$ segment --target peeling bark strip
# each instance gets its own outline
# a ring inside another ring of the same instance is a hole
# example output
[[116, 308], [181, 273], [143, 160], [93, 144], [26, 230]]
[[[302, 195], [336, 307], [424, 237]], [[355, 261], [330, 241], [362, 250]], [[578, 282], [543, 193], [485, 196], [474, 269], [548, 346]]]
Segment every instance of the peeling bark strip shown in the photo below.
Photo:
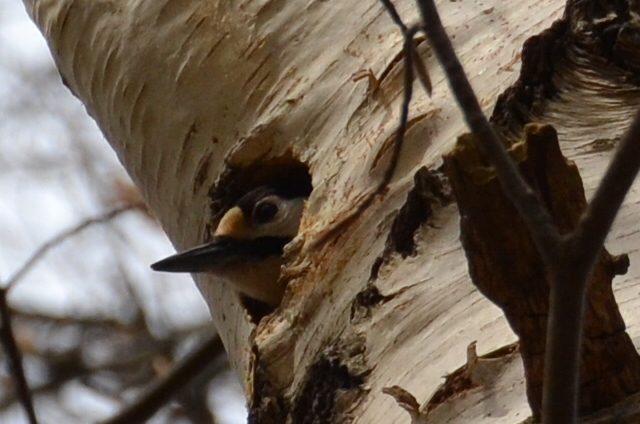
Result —
[[[549, 286], [542, 261], [520, 216], [503, 193], [492, 169], [485, 165], [470, 135], [460, 137], [455, 149], [445, 157], [445, 169], [452, 185], [461, 216], [461, 240], [466, 253], [472, 280], [481, 292], [503, 310], [510, 325], [520, 338], [520, 347], [526, 376], [528, 399], [535, 418], [540, 416], [546, 328], [549, 297]], [[580, 414], [587, 414], [611, 405], [640, 390], [640, 359], [627, 333], [612, 292], [611, 283], [613, 276], [612, 270], [621, 269], [616, 262], [626, 258], [615, 259], [604, 249], [599, 260], [595, 265], [589, 288], [585, 318], [580, 391]], [[561, 232], [565, 233], [574, 228], [586, 204], [582, 183], [576, 166], [561, 155], [555, 130], [549, 125], [526, 125], [525, 140], [511, 147], [512, 154], [520, 163], [520, 169], [552, 214]]]
[[[524, 124], [531, 122], [532, 117], [543, 117], [548, 100], [565, 90], [578, 91], [574, 85], [577, 74], [588, 69], [609, 77], [615, 85], [623, 81], [640, 86], [640, 23], [632, 16], [640, 14], [640, 3], [622, 0], [608, 1], [591, 0], [587, 1], [569, 0], [562, 20], [555, 21], [552, 26], [524, 43], [521, 55], [522, 65], [518, 81], [499, 96], [490, 120], [503, 133], [520, 136]], [[605, 91], [602, 87], [586, 85], [579, 90]]]
[[514, 343], [502, 347], [496, 350], [480, 356], [477, 355], [475, 340], [467, 349], [467, 363], [453, 372], [445, 376], [445, 381], [435, 392], [424, 406], [424, 414], [426, 415], [438, 407], [465, 392], [473, 389], [477, 387], [482, 387], [486, 390], [490, 390], [495, 383], [496, 368], [499, 368], [502, 364], [510, 362], [519, 349], [519, 343]]
[[513, 343], [481, 356], [477, 355], [476, 347], [477, 343], [473, 341], [467, 348], [467, 363], [451, 373], [444, 376], [445, 382], [441, 384], [428, 401], [421, 405], [412, 394], [399, 386], [385, 387], [382, 392], [394, 398], [400, 407], [408, 412], [411, 418], [411, 424], [440, 423], [440, 417], [434, 416], [433, 412], [442, 407], [451, 406], [456, 399], [460, 399], [480, 391], [486, 393], [501, 389], [496, 386], [499, 380], [498, 376], [507, 365], [517, 359], [518, 343]]
[[491, 119], [491, 122], [506, 133], [520, 135], [524, 125], [530, 122], [532, 116], [540, 116], [544, 111], [545, 101], [557, 94], [558, 90], [553, 81], [556, 68], [565, 56], [565, 41], [569, 27], [567, 20], [559, 20], [538, 35], [530, 38], [524, 43], [521, 54], [522, 62], [520, 75], [517, 82], [498, 97]]

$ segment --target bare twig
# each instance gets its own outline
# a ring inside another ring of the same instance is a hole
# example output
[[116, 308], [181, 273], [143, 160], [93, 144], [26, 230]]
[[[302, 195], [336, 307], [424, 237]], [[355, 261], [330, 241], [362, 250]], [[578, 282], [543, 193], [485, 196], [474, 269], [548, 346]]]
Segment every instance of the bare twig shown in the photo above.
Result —
[[[25, 312], [12, 307], [10, 310], [13, 328], [28, 328], [32, 338], [43, 331], [54, 333], [71, 328], [79, 335], [77, 346], [63, 351], [27, 342], [26, 352], [44, 364], [47, 379], [30, 384], [30, 392], [35, 399], [40, 395], [50, 396], [70, 381], [83, 381], [97, 391], [101, 389], [91, 383], [97, 381], [90, 377], [104, 373], [123, 377], [119, 380], [122, 388], [146, 383], [148, 377], [147, 364], [159, 354], [172, 350], [179, 342], [194, 333], [201, 333], [210, 328], [210, 324], [203, 323], [199, 326], [172, 332], [160, 338], [155, 337], [148, 325], [149, 320], [145, 318], [143, 310], [136, 320], [124, 322], [111, 318], [105, 318], [103, 322], [97, 317], [51, 317], [33, 312]], [[118, 343], [117, 349], [123, 352], [131, 352], [126, 355], [120, 355], [115, 352], [105, 352], [105, 356], [98, 362], [88, 363], [83, 356], [87, 348], [94, 344], [96, 331], [102, 334], [105, 340], [122, 340], [123, 337], [129, 341], [125, 344]], [[0, 398], [0, 412], [16, 404], [16, 394], [4, 393]], [[106, 395], [114, 395], [110, 392]]]
[[[562, 386], [565, 394], [560, 402], [553, 402], [554, 409], [543, 400], [543, 414], [545, 423], [563, 422], [569, 424], [576, 422], [578, 371], [579, 361], [567, 364], [570, 358], [578, 359], [584, 296], [577, 298], [559, 290], [568, 288], [563, 280], [568, 274], [557, 270], [561, 267], [564, 245], [550, 215], [538, 202], [535, 194], [520, 174], [485, 117], [441, 22], [433, 0], [417, 0], [422, 16], [426, 33], [447, 76], [451, 89], [459, 104], [466, 121], [485, 156], [493, 165], [505, 193], [513, 203], [524, 220], [543, 260], [551, 272], [550, 316], [547, 327], [547, 344], [552, 337], [567, 337], [567, 333], [579, 328], [578, 335], [571, 338], [576, 344], [567, 347], [572, 352], [560, 357], [551, 357], [548, 348], [546, 358], [551, 360], [545, 363], [545, 377], [550, 377], [550, 371], [564, 367], [559, 375], [552, 376], [556, 385]], [[565, 316], [559, 316], [566, 305], [557, 308], [568, 296], [579, 312], [579, 316], [566, 326], [560, 322], [569, 319]], [[550, 391], [548, 378], [544, 380], [543, 398], [548, 400]], [[563, 417], [560, 421], [554, 421], [553, 416]], [[558, 343], [565, 343], [565, 339], [558, 339]]]
[[22, 362], [22, 358], [16, 342], [11, 323], [11, 316], [6, 297], [7, 293], [6, 289], [0, 288], [0, 342], [3, 346], [8, 358], [11, 370], [16, 386], [17, 396], [26, 413], [30, 424], [37, 424], [37, 420], [32, 397], [26, 378]]
[[551, 275], [550, 306], [547, 328], [547, 347], [546, 351], [542, 417], [545, 424], [569, 424], [577, 422], [577, 413], [580, 349], [584, 307], [588, 278], [616, 215], [640, 167], [640, 112], [635, 118], [593, 199], [575, 231], [561, 238], [551, 216], [537, 199], [535, 194], [524, 180], [485, 117], [442, 25], [433, 0], [417, 0], [422, 15], [425, 31], [448, 78], [451, 89], [459, 104], [466, 121], [485, 156], [494, 167], [504, 191], [522, 216], [531, 233], [532, 238]]
[[636, 114], [631, 125], [622, 139], [617, 151], [578, 226], [572, 235], [576, 248], [576, 255], [579, 259], [586, 260], [590, 258], [595, 258], [600, 251], [617, 213], [620, 208], [638, 173], [640, 166], [640, 109]]
[[383, 5], [387, 11], [392, 20], [400, 29], [404, 35], [408, 30], [407, 26], [405, 25], [392, 2], [389, 0], [380, 0]]
[[553, 273], [547, 333], [543, 398], [543, 423], [574, 423], [577, 418], [577, 403], [579, 379], [579, 367], [582, 327], [588, 279], [617, 213], [640, 168], [640, 110], [621, 142], [618, 149], [607, 170], [605, 175], [578, 226], [565, 240], [566, 252], [564, 259]]
[[[405, 58], [405, 64], [408, 65], [414, 66], [418, 79], [428, 95], [431, 96], [432, 92], [432, 84], [426, 67], [417, 53], [415, 43], [413, 47], [414, 51], [412, 63], [407, 63]], [[404, 23], [398, 13], [393, 3], [389, 0], [380, 0], [394, 23], [400, 28], [401, 32], [405, 38], [406, 43], [407, 33], [411, 30]], [[412, 40], [416, 32], [415, 27], [410, 37]]]
[[63, 232], [41, 246], [23, 265], [14, 275], [9, 278], [5, 286], [0, 289], [0, 317], [2, 321], [0, 327], [0, 340], [8, 356], [12, 373], [16, 383], [18, 397], [27, 414], [30, 424], [38, 424], [34, 409], [32, 395], [27, 383], [20, 351], [17, 346], [11, 323], [11, 314], [6, 298], [10, 289], [31, 270], [36, 263], [40, 260], [53, 248], [72, 236], [95, 224], [106, 222], [127, 211], [141, 206], [137, 204], [131, 204], [110, 211], [97, 217], [86, 220], [72, 228]]
[[424, 26], [423, 30], [431, 43], [437, 57], [445, 71], [452, 91], [458, 103], [467, 123], [485, 156], [495, 168], [498, 177], [506, 194], [522, 216], [545, 263], [552, 264], [557, 256], [560, 242], [560, 238], [551, 216], [539, 202], [535, 193], [525, 181], [483, 113], [478, 101], [439, 18], [434, 2], [430, 0], [418, 0]]
[[9, 290], [31, 270], [33, 266], [47, 254], [50, 250], [69, 238], [96, 224], [108, 222], [121, 214], [130, 210], [139, 208], [144, 205], [137, 204], [129, 204], [111, 210], [101, 215], [91, 218], [85, 220], [79, 224], [69, 229], [64, 231], [52, 239], [48, 241], [35, 251], [29, 259], [23, 264], [21, 268], [12, 275], [8, 280], [5, 287], [7, 291]]
[[409, 108], [413, 92], [414, 69], [412, 65], [413, 61], [415, 46], [413, 39], [414, 36], [420, 28], [416, 26], [408, 29], [402, 23], [404, 38], [404, 55], [405, 59], [404, 68], [404, 95], [401, 107], [401, 115], [391, 156], [389, 162], [382, 178], [374, 190], [367, 194], [365, 198], [344, 218], [331, 227], [316, 239], [312, 244], [312, 248], [321, 245], [335, 237], [347, 227], [358, 219], [369, 207], [373, 203], [377, 196], [383, 193], [391, 180], [395, 172], [404, 141], [404, 137], [407, 127], [409, 112]]
[[115, 417], [103, 422], [103, 424], [118, 424], [141, 423], [147, 420], [166, 404], [168, 400], [176, 394], [203, 371], [215, 359], [224, 351], [220, 337], [216, 334], [208, 337], [204, 342], [185, 358], [165, 377], [155, 383], [134, 403], [125, 408]]

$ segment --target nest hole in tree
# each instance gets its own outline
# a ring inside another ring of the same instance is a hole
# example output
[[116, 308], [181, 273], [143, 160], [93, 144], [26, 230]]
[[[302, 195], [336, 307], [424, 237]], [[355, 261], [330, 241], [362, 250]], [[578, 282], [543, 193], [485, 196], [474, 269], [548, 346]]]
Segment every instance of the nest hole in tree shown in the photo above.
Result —
[[[211, 216], [212, 218], [207, 233], [211, 237], [218, 223], [226, 211], [230, 208], [244, 195], [254, 189], [263, 186], [275, 187], [280, 192], [287, 193], [291, 195], [307, 197], [311, 194], [313, 187], [308, 165], [298, 160], [291, 152], [280, 156], [265, 158], [243, 167], [228, 167], [221, 174], [213, 188], [209, 192]], [[242, 296], [242, 302], [252, 319], [256, 323], [267, 314], [272, 312], [274, 308], [251, 299]]]

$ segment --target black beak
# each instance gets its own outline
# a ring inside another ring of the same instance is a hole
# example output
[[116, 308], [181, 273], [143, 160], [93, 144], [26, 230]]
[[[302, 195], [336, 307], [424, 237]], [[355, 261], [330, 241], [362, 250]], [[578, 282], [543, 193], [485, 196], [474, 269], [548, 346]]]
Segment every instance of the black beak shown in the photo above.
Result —
[[230, 263], [253, 260], [259, 260], [273, 255], [281, 256], [285, 245], [291, 241], [291, 237], [262, 237], [255, 239], [238, 239], [226, 236], [215, 236], [211, 242], [171, 256], [152, 264], [151, 268], [156, 271], [193, 273], [213, 271], [219, 267]]

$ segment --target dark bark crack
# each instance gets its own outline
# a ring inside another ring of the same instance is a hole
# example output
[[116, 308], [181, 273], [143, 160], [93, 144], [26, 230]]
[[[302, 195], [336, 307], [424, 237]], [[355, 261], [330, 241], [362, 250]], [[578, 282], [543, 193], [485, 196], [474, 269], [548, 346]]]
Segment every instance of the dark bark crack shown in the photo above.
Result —
[[372, 266], [369, 281], [375, 281], [382, 265], [395, 253], [400, 254], [403, 259], [416, 254], [415, 232], [432, 218], [434, 211], [434, 207], [447, 205], [452, 201], [451, 191], [446, 177], [439, 171], [430, 170], [422, 166], [414, 175], [414, 187], [409, 191], [405, 202], [398, 212], [392, 224], [391, 229], [387, 237], [383, 253], [377, 257]]
[[350, 318], [350, 322], [353, 324], [358, 323], [370, 318], [372, 309], [377, 306], [387, 301], [392, 297], [388, 296], [383, 296], [375, 285], [370, 282], [365, 289], [358, 293], [351, 305]]
[[293, 408], [292, 417], [294, 424], [315, 424], [344, 423], [348, 420], [344, 415], [351, 405], [360, 395], [364, 381], [364, 377], [351, 372], [341, 356], [341, 349], [335, 346], [326, 349], [321, 356], [309, 369], [306, 376], [306, 380]]
[[248, 410], [248, 424], [280, 424], [285, 422], [288, 409], [288, 406], [281, 391], [273, 386], [267, 372], [262, 365], [260, 358], [259, 352], [254, 345], [253, 352], [254, 356], [253, 383], [252, 397], [249, 401]]

